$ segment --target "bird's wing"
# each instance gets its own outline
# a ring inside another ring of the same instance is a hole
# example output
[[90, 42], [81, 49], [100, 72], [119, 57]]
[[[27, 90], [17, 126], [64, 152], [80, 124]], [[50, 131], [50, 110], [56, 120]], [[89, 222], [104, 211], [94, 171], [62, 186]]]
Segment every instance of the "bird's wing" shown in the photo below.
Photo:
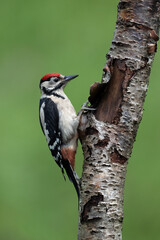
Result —
[[40, 101], [40, 107], [39, 114], [40, 122], [42, 130], [46, 137], [48, 145], [53, 157], [55, 158], [55, 160], [62, 170], [63, 171], [62, 161], [61, 148], [60, 150], [62, 140], [61, 133], [58, 128], [59, 118], [58, 110], [56, 104], [49, 98], [42, 98]]

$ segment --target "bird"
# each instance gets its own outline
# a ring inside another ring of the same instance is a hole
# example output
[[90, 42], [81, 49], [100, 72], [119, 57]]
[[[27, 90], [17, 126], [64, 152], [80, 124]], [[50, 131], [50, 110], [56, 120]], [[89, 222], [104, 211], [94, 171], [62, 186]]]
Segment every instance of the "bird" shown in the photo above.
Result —
[[64, 92], [64, 89], [68, 82], [69, 82], [79, 76], [77, 75], [73, 75], [65, 76], [59, 73], [48, 73], [41, 78], [39, 86], [41, 91], [41, 94], [39, 108], [39, 118], [42, 131], [46, 138], [49, 149], [56, 162], [60, 168], [65, 180], [65, 172], [67, 173], [68, 177], [73, 184], [77, 193], [79, 199], [80, 194], [79, 187], [79, 179], [77, 174], [74, 169], [75, 167], [75, 156], [77, 148], [78, 142], [78, 133], [77, 129], [79, 124], [79, 116], [77, 116], [76, 112], [71, 102]]

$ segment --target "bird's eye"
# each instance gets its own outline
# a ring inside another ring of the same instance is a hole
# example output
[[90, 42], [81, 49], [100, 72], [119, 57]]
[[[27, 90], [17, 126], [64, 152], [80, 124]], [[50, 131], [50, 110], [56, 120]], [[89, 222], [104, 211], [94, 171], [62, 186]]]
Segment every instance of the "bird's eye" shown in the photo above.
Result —
[[54, 78], [54, 82], [58, 82], [60, 80], [58, 78]]
[[59, 81], [59, 78], [57, 77], [51, 77], [50, 80], [51, 83], [54, 83]]

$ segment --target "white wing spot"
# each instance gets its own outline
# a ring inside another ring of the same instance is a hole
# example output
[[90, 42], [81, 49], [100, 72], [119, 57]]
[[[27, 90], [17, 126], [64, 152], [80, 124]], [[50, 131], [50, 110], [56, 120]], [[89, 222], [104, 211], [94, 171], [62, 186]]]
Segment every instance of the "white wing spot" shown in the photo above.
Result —
[[53, 145], [49, 145], [49, 148], [52, 150], [54, 150], [56, 146], [59, 142], [59, 138], [57, 138], [55, 142], [54, 141]]
[[55, 158], [56, 161], [59, 161], [59, 157], [61, 160], [61, 156], [59, 152], [58, 152]]

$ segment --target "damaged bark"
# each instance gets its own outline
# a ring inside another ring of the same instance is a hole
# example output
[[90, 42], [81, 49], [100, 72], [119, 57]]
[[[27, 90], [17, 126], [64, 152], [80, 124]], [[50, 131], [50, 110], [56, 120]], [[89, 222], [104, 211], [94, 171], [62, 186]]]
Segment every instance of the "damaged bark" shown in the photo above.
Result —
[[82, 114], [79, 129], [79, 133], [85, 158], [83, 168], [83, 172], [81, 182], [81, 194], [79, 210], [79, 226], [78, 239], [83, 240], [122, 239], [123, 205], [123, 195], [127, 165], [135, 139], [138, 127], [142, 117], [144, 101], [148, 87], [148, 81], [152, 64], [157, 47], [159, 27], [160, 9], [160, 1], [156, 0], [120, 0], [118, 6], [118, 13], [115, 31], [110, 50], [107, 56], [107, 61], [103, 70], [102, 83], [95, 82], [91, 87], [89, 100], [92, 107], [96, 108], [96, 111], [89, 111]]

